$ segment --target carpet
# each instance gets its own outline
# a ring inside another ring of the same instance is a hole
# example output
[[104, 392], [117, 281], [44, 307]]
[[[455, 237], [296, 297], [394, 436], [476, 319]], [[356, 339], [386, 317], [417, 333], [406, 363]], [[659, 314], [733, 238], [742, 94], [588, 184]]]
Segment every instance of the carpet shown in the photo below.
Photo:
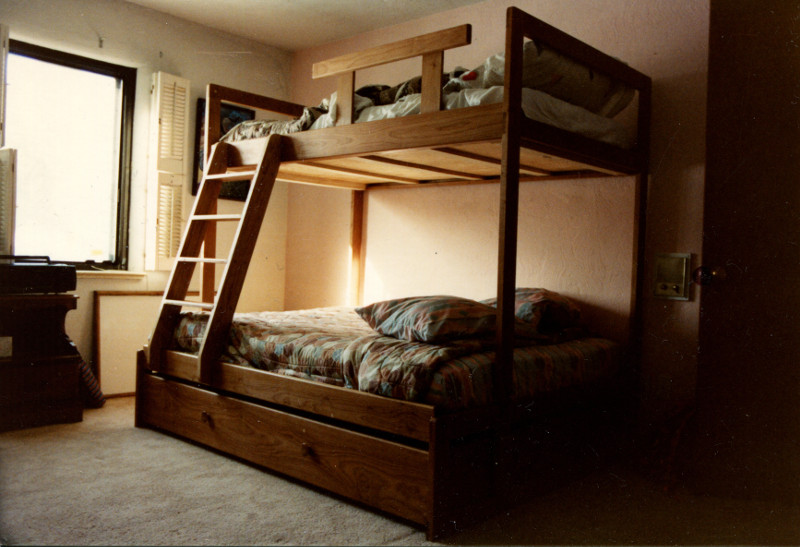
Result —
[[[430, 545], [421, 529], [276, 475], [169, 436], [133, 426], [133, 398], [111, 398], [103, 408], [86, 410], [83, 422], [42, 427], [0, 434], [0, 545]], [[765, 503], [707, 498], [678, 489], [666, 493], [657, 483], [624, 465], [593, 468], [560, 487], [533, 494], [524, 503], [446, 539], [443, 543], [464, 545], [491, 544], [629, 545], [642, 544], [800, 544], [800, 520], [795, 510]]]

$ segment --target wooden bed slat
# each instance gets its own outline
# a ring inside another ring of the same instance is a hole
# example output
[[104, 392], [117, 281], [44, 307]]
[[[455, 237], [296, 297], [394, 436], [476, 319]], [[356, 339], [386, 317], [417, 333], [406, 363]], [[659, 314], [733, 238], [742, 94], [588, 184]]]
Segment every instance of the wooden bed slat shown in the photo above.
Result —
[[[483, 163], [487, 163], [495, 167], [495, 170], [499, 172], [502, 164], [502, 159], [474, 153], [458, 147], [444, 147], [435, 149], [443, 153], [466, 158]], [[552, 172], [540, 169], [536, 167], [520, 165], [520, 173], [540, 175], [550, 175]], [[497, 148], [498, 152], [502, 149]]]
[[[426, 153], [422, 150], [418, 150], [411, 154], [402, 151], [364, 156], [364, 158], [372, 161], [379, 162], [381, 169], [388, 169], [392, 166], [416, 173], [419, 180], [448, 180], [453, 179], [480, 180], [481, 176], [471, 172], [467, 172], [451, 163], [435, 161], [433, 155], [426, 158], [420, 156]], [[418, 161], [409, 161], [413, 156]]]
[[371, 173], [376, 180], [379, 179], [389, 182], [397, 182], [403, 184], [415, 184], [433, 174], [429, 171], [423, 171], [420, 169], [414, 169], [409, 166], [402, 165], [398, 166], [387, 163], [381, 162], [379, 157], [373, 156], [354, 156], [352, 157], [338, 158], [330, 160], [314, 160], [314, 164], [330, 166], [335, 168], [341, 167], [358, 171]]
[[327, 177], [334, 181], [339, 180], [365, 184], [385, 182], [393, 182], [410, 184], [418, 182], [412, 178], [382, 173], [377, 169], [367, 170], [345, 166], [346, 160], [340, 160], [299, 162], [282, 164], [280, 177], [304, 176], [309, 177], [318, 177], [323, 180]]
[[[575, 172], [587, 170], [597, 170], [594, 166], [540, 152], [536, 150], [527, 148], [520, 148], [521, 174], [546, 176], [567, 172]], [[441, 149], [456, 154], [488, 162], [497, 166], [495, 170], [499, 173], [499, 166], [503, 160], [499, 143], [490, 143], [480, 142], [478, 143], [467, 143]]]

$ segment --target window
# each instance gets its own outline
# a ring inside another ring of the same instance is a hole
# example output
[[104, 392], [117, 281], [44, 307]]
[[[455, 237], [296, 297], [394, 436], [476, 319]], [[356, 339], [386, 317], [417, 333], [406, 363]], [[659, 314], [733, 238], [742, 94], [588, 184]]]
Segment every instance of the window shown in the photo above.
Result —
[[127, 269], [127, 249], [132, 125], [136, 75], [135, 69], [77, 56], [11, 40], [7, 67], [6, 146], [17, 149], [17, 180], [15, 250], [16, 255], [45, 255], [54, 260], [76, 264], [80, 268]]

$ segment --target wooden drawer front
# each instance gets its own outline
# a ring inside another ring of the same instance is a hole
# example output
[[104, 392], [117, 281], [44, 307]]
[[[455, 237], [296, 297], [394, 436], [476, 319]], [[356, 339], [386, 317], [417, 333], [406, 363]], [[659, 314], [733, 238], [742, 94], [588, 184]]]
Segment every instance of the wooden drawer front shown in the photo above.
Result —
[[429, 468], [427, 452], [272, 409], [146, 374], [141, 379], [137, 394], [138, 415], [140, 422], [178, 434], [206, 445], [404, 518], [423, 524], [428, 524]]
[[12, 404], [22, 402], [29, 402], [33, 403], [66, 400], [79, 398], [79, 391], [80, 381], [78, 360], [74, 358], [43, 360], [35, 362], [26, 361], [18, 362], [0, 362], [0, 405]]

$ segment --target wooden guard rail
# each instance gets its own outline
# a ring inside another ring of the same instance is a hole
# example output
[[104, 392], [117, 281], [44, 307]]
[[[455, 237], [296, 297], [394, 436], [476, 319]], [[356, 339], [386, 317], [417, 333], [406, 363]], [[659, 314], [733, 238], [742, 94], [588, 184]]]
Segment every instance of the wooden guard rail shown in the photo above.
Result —
[[443, 55], [445, 50], [471, 44], [471, 25], [467, 24], [368, 49], [360, 52], [345, 55], [316, 63], [312, 67], [312, 79], [338, 75], [337, 96], [339, 112], [336, 124], [341, 125], [353, 123], [353, 98], [356, 70], [367, 68], [415, 57], [422, 56], [421, 113], [439, 111], [441, 104], [441, 77], [443, 70]]

